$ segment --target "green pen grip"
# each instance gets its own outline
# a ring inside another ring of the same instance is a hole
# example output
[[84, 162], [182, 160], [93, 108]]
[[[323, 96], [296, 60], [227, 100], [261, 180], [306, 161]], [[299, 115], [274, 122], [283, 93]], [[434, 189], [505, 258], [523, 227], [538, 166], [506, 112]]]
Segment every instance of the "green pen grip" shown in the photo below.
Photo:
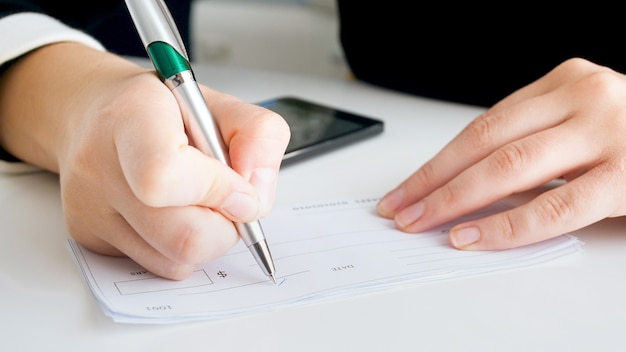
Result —
[[163, 81], [175, 75], [185, 71], [190, 71], [191, 67], [189, 61], [169, 44], [161, 41], [157, 41], [149, 44], [147, 48], [147, 52], [151, 59], [156, 70]]

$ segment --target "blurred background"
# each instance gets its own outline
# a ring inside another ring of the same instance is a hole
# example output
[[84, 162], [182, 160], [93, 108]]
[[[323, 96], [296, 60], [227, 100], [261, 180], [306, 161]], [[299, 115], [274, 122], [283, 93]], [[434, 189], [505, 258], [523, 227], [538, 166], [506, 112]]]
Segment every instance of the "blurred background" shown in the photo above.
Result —
[[335, 0], [195, 0], [191, 18], [192, 30], [191, 43], [194, 49], [194, 60], [214, 64], [288, 72], [297, 74], [327, 77], [346, 78], [349, 72], [345, 63], [339, 42], [337, 12]]

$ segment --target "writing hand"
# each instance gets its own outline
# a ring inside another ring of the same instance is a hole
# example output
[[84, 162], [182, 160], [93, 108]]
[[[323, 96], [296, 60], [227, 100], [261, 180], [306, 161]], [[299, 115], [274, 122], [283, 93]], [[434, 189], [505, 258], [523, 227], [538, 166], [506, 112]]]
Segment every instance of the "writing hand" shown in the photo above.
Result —
[[[232, 169], [189, 145], [178, 105], [169, 89], [153, 73], [112, 54], [100, 52], [74, 43], [63, 43], [42, 48], [24, 58], [7, 72], [6, 108], [12, 107], [2, 125], [17, 133], [3, 136], [3, 145], [21, 159], [59, 173], [64, 214], [70, 234], [86, 247], [103, 254], [128, 256], [153, 273], [170, 279], [181, 279], [189, 275], [198, 264], [218, 258], [236, 243], [238, 236], [232, 221], [251, 221], [268, 214], [272, 206], [279, 166], [289, 138], [289, 130], [285, 121], [275, 113], [203, 86], [202, 90], [230, 150]], [[30, 96], [30, 104], [10, 102], [21, 95]], [[21, 124], [32, 127], [18, 129]]]

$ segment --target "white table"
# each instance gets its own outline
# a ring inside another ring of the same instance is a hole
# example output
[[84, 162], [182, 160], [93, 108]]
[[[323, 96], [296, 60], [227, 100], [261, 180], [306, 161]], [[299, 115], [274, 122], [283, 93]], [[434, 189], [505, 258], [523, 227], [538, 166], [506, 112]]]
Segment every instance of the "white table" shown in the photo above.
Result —
[[[292, 308], [230, 320], [171, 325], [138, 325], [116, 324], [102, 314], [75, 264], [66, 242], [68, 237], [63, 218], [56, 175], [41, 173], [32, 175], [0, 178], [0, 220], [3, 230], [0, 242], [0, 351], [7, 351], [207, 351], [419, 351], [605, 351], [622, 349], [626, 328], [626, 219], [607, 220], [573, 233], [586, 243], [583, 251], [547, 264], [529, 268], [394, 290], [388, 292]], [[287, 204], [321, 198], [382, 194], [398, 183], [437, 151], [482, 109], [445, 103], [394, 93], [354, 82], [327, 80], [265, 72], [196, 66], [196, 75], [203, 82], [252, 102], [283, 95], [296, 95], [382, 119], [387, 123], [382, 135], [311, 160], [286, 167], [280, 175], [277, 204]]]

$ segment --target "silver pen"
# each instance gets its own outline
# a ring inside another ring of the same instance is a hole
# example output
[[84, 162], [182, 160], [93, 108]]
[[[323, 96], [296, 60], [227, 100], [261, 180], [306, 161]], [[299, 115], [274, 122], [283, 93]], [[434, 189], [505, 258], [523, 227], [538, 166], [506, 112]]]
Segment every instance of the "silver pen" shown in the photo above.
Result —
[[[230, 158], [221, 134], [212, 116], [198, 85], [190, 65], [189, 58], [176, 25], [166, 5], [163, 0], [126, 0], [126, 5], [145, 48], [157, 72], [164, 83], [172, 92], [180, 107], [183, 119], [191, 139], [196, 147], [204, 153], [217, 159], [230, 167]], [[263, 271], [276, 284], [274, 263], [261, 226], [259, 221], [247, 223], [235, 223], [237, 231]]]

